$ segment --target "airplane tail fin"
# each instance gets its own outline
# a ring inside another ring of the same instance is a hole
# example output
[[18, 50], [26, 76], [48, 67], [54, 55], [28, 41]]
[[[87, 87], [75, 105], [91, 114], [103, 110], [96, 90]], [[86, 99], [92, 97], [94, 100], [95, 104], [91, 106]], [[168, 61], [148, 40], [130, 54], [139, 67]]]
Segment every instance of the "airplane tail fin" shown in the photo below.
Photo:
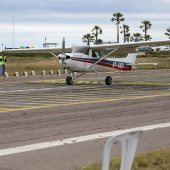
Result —
[[131, 63], [133, 66], [136, 62], [137, 53], [129, 53], [126, 58], [126, 62]]

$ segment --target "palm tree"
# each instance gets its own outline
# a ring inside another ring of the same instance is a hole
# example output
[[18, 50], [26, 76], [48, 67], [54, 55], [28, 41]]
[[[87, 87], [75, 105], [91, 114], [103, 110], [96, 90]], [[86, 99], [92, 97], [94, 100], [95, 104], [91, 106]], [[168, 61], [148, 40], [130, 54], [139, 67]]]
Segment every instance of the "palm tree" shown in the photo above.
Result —
[[117, 29], [117, 43], [119, 43], [119, 26], [120, 22], [124, 21], [126, 19], [123, 18], [123, 14], [119, 13], [115, 13], [114, 12], [113, 17], [111, 20], [112, 22], [116, 21]]
[[97, 44], [102, 44], [103, 42], [103, 40], [102, 39], [98, 39], [97, 42]]
[[94, 36], [89, 33], [84, 35], [83, 36], [82, 41], [86, 43], [88, 44], [86, 45], [90, 45], [90, 42], [94, 42]]
[[145, 35], [147, 36], [144, 36], [145, 41], [149, 41], [153, 38], [149, 35]]
[[131, 33], [126, 33], [125, 37], [125, 41], [130, 42]]
[[144, 39], [142, 35], [143, 34], [137, 33], [132, 33], [134, 34], [130, 37], [130, 41], [135, 41], [135, 42], [139, 41], [143, 41]]
[[166, 34], [170, 40], [170, 26], [169, 28], [165, 30], [168, 32], [165, 32], [165, 36]]
[[141, 22], [143, 25], [139, 27], [144, 30], [142, 31], [145, 32], [144, 39], [145, 37], [145, 41], [147, 41], [147, 30], [150, 29], [151, 29], [152, 23], [151, 25], [150, 21], [143, 21]]
[[101, 35], [103, 31], [101, 30], [103, 29], [98, 26], [94, 26], [93, 30], [92, 28], [92, 33], [95, 38], [95, 40], [94, 44], [96, 44], [97, 46], [98, 42], [98, 36], [100, 33]]
[[120, 33], [123, 33], [124, 44], [127, 40], [128, 42], [126, 35], [127, 37], [127, 35], [129, 32], [129, 26], [124, 24], [122, 27], [119, 27], [123, 29]]

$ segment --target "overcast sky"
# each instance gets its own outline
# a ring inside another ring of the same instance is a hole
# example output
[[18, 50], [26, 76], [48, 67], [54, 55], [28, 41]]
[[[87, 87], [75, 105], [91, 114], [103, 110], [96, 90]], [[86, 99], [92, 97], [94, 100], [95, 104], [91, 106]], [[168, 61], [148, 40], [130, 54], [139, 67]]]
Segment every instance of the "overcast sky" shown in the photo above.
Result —
[[[170, 26], [170, 0], [31, 0], [27, 1], [19, 0], [1, 0], [0, 21], [0, 45], [3, 47], [13, 47], [13, 32], [14, 34], [14, 47], [27, 46], [33, 46], [37, 48], [41, 47], [45, 40], [50, 43], [57, 43], [61, 47], [62, 37], [65, 37], [66, 41], [66, 46], [79, 45], [87, 45], [81, 41], [84, 34], [91, 33], [92, 28], [96, 25], [102, 28], [103, 34], [98, 37], [105, 41], [116, 41], [116, 26], [115, 22], [111, 22], [111, 18], [113, 18], [113, 13], [121, 12], [124, 16], [125, 20], [122, 24], [129, 25], [131, 34], [139, 32], [139, 33], [143, 34], [142, 30], [138, 27], [142, 26], [141, 22], [147, 20], [151, 22], [152, 28], [147, 33], [152, 36], [152, 40], [156, 40], [169, 39], [164, 34]], [[120, 34], [120, 42], [123, 42], [123, 38]], [[14, 26], [14, 32], [13, 29], [13, 24]]]

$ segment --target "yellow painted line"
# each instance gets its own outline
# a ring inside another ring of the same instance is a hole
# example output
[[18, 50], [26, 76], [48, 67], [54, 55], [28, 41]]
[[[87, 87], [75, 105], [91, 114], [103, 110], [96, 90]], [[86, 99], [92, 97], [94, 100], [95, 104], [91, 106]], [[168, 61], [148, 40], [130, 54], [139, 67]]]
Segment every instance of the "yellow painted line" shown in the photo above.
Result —
[[85, 81], [84, 84], [90, 84], [92, 82], [90, 81]]
[[[75, 99], [73, 98], [80, 100], [98, 100], [99, 98], [92, 97], [84, 96], [79, 97], [75, 95], [70, 95], [68, 96], [42, 96], [44, 97], [40, 96], [35, 96], [32, 98], [45, 98], [56, 99], [60, 100], [60, 99], [64, 100], [71, 99]], [[29, 97], [30, 99], [30, 96]]]
[[92, 84], [96, 84], [100, 83], [95, 81], [93, 82], [92, 83]]
[[60, 80], [62, 81], [56, 81], [56, 83], [60, 83], [63, 84], [67, 82], [64, 80]]
[[92, 101], [87, 101], [71, 102], [67, 103], [55, 104], [51, 104], [39, 106], [36, 106], [24, 108], [7, 108], [0, 111], [0, 113], [5, 112], [23, 111], [27, 110], [40, 109], [46, 108], [57, 107], [76, 105], [84, 104], [95, 103], [101, 103], [108, 102], [128, 100], [143, 99], [149, 98], [162, 97], [170, 96], [170, 93], [166, 93], [162, 94], [154, 95], [140, 96], [120, 98], [106, 99], [107, 98], [103, 99], [100, 99]]
[[[143, 81], [139, 82], [141, 81], [137, 82], [122, 82], [114, 83], [114, 80], [112, 84], [130, 84], [134, 85], [132, 84], [139, 85], [160, 85], [169, 86], [170, 84], [169, 82], [141, 82]], [[47, 83], [66, 83], [65, 80], [66, 79], [59, 79], [57, 80], [39, 80], [31, 81], [29, 82], [36, 83], [42, 83], [40, 82], [44, 83], [42, 82]], [[105, 82], [103, 81], [83, 81], [79, 80], [79, 81], [73, 83], [76, 84], [94, 84], [94, 85], [99, 83], [100, 84], [105, 84]]]
[[46, 82], [51, 83], [49, 82], [56, 83], [60, 83], [62, 81], [60, 80], [50, 80], [52, 81], [47, 80]]
[[5, 110], [8, 108], [1, 108], [0, 112], [7, 112]]
[[75, 82], [75, 84], [83, 84], [85, 82], [83, 81], [79, 81]]
[[32, 83], [38, 83], [43, 82], [41, 83], [46, 82], [51, 82], [53, 80], [36, 80], [34, 81], [29, 81]]
[[63, 79], [59, 79], [57, 80], [40, 80], [30, 81], [28, 82], [35, 83], [61, 83], [62, 81], [62, 83], [66, 81]]

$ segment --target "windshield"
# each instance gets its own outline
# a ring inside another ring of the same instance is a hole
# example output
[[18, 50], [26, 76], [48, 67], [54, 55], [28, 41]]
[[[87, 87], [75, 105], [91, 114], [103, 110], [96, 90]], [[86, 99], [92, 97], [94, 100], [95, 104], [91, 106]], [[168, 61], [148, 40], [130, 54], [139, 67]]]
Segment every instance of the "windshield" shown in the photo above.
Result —
[[87, 54], [88, 56], [89, 52], [89, 46], [73, 46], [72, 49], [72, 53], [80, 53]]

